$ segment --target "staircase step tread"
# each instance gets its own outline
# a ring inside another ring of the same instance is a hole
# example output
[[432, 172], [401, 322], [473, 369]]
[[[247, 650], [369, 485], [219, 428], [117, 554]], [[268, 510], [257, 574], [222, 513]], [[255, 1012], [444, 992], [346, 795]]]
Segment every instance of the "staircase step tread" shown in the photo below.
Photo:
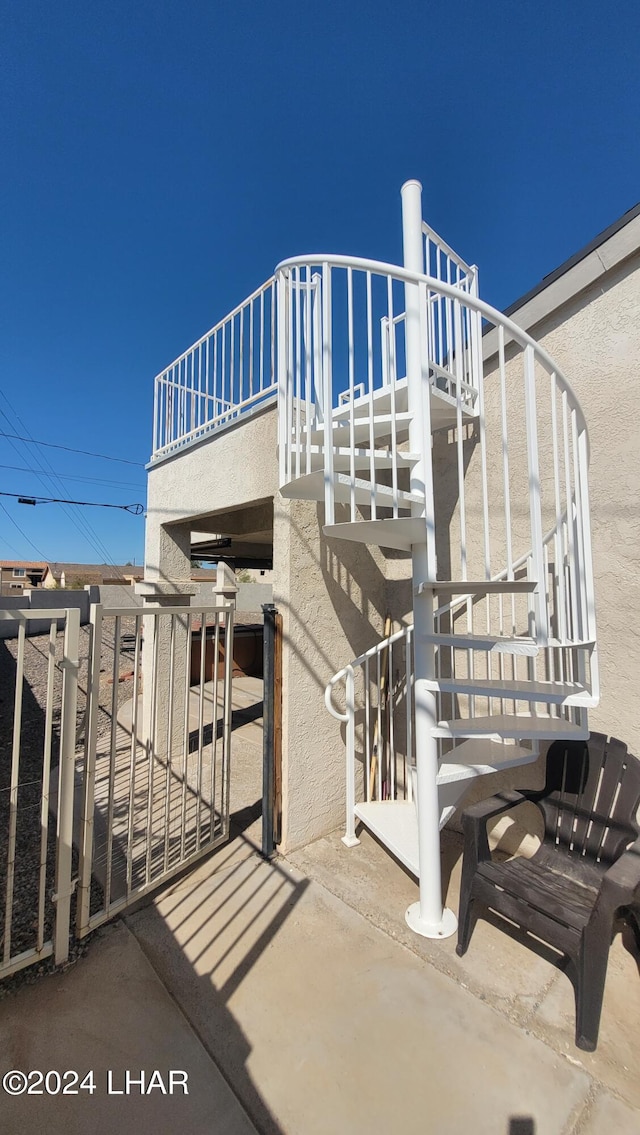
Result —
[[[384, 449], [376, 449], [372, 451], [365, 447], [353, 450], [353, 458], [356, 469], [370, 469], [372, 452], [375, 469], [386, 469], [391, 467], [395, 461], [398, 467], [410, 467], [420, 460], [419, 454], [403, 450], [398, 450], [395, 455], [391, 451]], [[320, 445], [314, 445], [306, 446], [303, 434], [300, 445], [301, 465], [306, 465], [307, 451], [312, 468], [308, 471], [324, 470], [324, 447]], [[348, 446], [338, 446], [333, 449], [334, 472], [350, 471], [351, 467], [352, 451]], [[295, 453], [295, 445], [291, 448]]]
[[534, 638], [527, 636], [496, 636], [479, 634], [457, 633], [435, 633], [425, 635], [426, 640], [440, 646], [451, 646], [457, 649], [474, 649], [482, 652], [493, 651], [530, 656], [534, 656], [542, 649], [561, 649], [565, 650], [582, 649], [592, 649], [595, 645], [595, 640], [588, 639], [565, 642], [550, 638], [546, 644], [538, 643]]
[[424, 518], [408, 517], [341, 523], [323, 526], [323, 532], [328, 537], [334, 537], [377, 546], [409, 551], [413, 543], [424, 542], [426, 527]]
[[412, 874], [419, 877], [418, 827], [416, 810], [414, 801], [374, 801], [355, 805], [355, 814], [365, 825]]
[[355, 418], [369, 417], [371, 404], [376, 415], [391, 412], [391, 406], [392, 390], [394, 394], [396, 414], [408, 411], [408, 386], [406, 377], [398, 380], [392, 385], [388, 384], [373, 389], [372, 396], [367, 392], [356, 396], [353, 401], [349, 400], [342, 401], [338, 407], [334, 408], [332, 415], [334, 421], [338, 421], [348, 419], [352, 411]]
[[[357, 396], [353, 401], [344, 401], [333, 410], [332, 417], [335, 422], [343, 422], [348, 420], [353, 408], [353, 415], [356, 419], [368, 418], [372, 403], [376, 415], [391, 412], [391, 384], [376, 387], [372, 397], [368, 392]], [[456, 407], [456, 400], [454, 396], [436, 386], [434, 382], [430, 382], [429, 386], [432, 417], [444, 412], [451, 421], [455, 423]], [[395, 408], [396, 414], [408, 411], [408, 390], [407, 377], [396, 379], [394, 386]], [[463, 401], [462, 411], [464, 418], [476, 415]], [[455, 385], [455, 377], [444, 371], [440, 371], [440, 376]]]
[[[324, 499], [325, 485], [325, 470], [317, 470], [298, 477], [280, 489], [282, 496], [289, 499], [320, 500]], [[371, 503], [371, 482], [357, 477], [353, 478], [342, 472], [334, 472], [334, 495], [337, 503], [347, 503], [351, 500], [352, 488], [356, 503], [367, 505]], [[394, 494], [393, 486], [381, 485], [374, 485], [374, 494], [376, 503], [388, 507], [392, 506]], [[397, 489], [397, 500], [400, 505], [424, 502], [424, 496]]]
[[455, 581], [447, 580], [427, 581], [420, 583], [416, 589], [416, 594], [422, 594], [431, 591], [438, 591], [453, 595], [461, 595], [477, 593], [484, 594], [499, 593], [497, 594], [524, 593], [533, 592], [538, 585], [537, 581], [526, 579], [521, 580], [473, 580]]
[[528, 738], [533, 737], [551, 739], [559, 736], [576, 739], [587, 739], [589, 735], [588, 730], [566, 719], [542, 715], [536, 716], [520, 714], [516, 715], [499, 715], [440, 721], [433, 732], [436, 737], [468, 737], [481, 736], [490, 737], [498, 740], [508, 738]]
[[[377, 415], [372, 418], [359, 418], [355, 421], [353, 431], [353, 441], [359, 446], [373, 438], [385, 436], [390, 434], [394, 420], [390, 415]], [[351, 441], [351, 427], [349, 421], [334, 421], [331, 427], [332, 445], [337, 446], [348, 446]], [[395, 415], [396, 433], [398, 437], [408, 433], [409, 426], [412, 420], [412, 414], [402, 412]], [[324, 445], [324, 428], [320, 427], [310, 431], [308, 436], [311, 444]]]
[[452, 646], [458, 649], [472, 649], [484, 651], [493, 651], [530, 656], [535, 656], [539, 649], [536, 640], [528, 636], [517, 636], [513, 637], [460, 633], [435, 633], [425, 635], [426, 640], [441, 646]]
[[508, 745], [503, 742], [484, 737], [465, 740], [444, 756], [441, 762], [437, 779], [437, 784], [444, 784], [490, 774], [505, 769], [531, 763], [537, 759], [537, 753], [516, 744]]
[[570, 702], [570, 704], [593, 705], [591, 692], [582, 684], [578, 683], [472, 678], [443, 678], [429, 682], [429, 686], [444, 693], [459, 693], [467, 696], [474, 695], [480, 696], [487, 695], [498, 698], [504, 696], [505, 700], [530, 701], [543, 701], [557, 703]]

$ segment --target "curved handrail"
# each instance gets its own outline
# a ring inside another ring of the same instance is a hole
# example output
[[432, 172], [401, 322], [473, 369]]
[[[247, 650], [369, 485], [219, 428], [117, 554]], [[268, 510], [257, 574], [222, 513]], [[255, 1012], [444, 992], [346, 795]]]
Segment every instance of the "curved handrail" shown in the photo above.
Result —
[[280, 272], [310, 264], [325, 264], [329, 267], [342, 268], [354, 268], [392, 277], [402, 282], [421, 284], [477, 312], [497, 326], [502, 326], [521, 347], [531, 347], [540, 361], [555, 377], [561, 387], [572, 400], [579, 415], [580, 427], [584, 431], [589, 455], [589, 437], [586, 423], [579, 400], [571, 384], [550, 355], [526, 332], [501, 312], [484, 301], [436, 278], [420, 273], [416, 273], [397, 265], [365, 258], [327, 254], [308, 254], [310, 255], [292, 257], [282, 261], [276, 267], [276, 275]]
[[382, 647], [390, 645], [404, 637], [413, 628], [409, 625], [380, 641], [345, 666], [330, 679], [325, 689], [325, 703], [330, 713], [338, 720], [344, 721], [348, 720], [348, 715], [340, 714], [335, 709], [331, 701], [332, 688], [335, 684], [347, 676], [348, 672], [352, 673], [369, 658], [374, 657]]

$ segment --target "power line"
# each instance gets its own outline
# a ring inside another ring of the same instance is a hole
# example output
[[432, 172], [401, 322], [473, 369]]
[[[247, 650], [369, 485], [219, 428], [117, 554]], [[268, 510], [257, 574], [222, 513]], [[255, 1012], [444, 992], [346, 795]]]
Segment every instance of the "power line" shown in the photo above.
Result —
[[[63, 502], [62, 508], [73, 524], [97, 553], [106, 562], [112, 563], [108, 550], [94, 529], [77, 506], [72, 505], [68, 506]], [[45, 487], [49, 488], [43, 477], [58, 491], [64, 491], [64, 485], [61, 478], [54, 474], [47, 457], [43, 455], [42, 460], [39, 456], [35, 458], [42, 473], [37, 474], [38, 478]], [[18, 423], [26, 432], [27, 436], [26, 440], [36, 443], [25, 424], [13, 407], [4, 391], [0, 390], [0, 394], [6, 403]], [[5, 412], [0, 409], [0, 413], [6, 420], [13, 431], [15, 427]], [[21, 457], [14, 442], [10, 440], [12, 446]], [[48, 467], [49, 471], [44, 467], [43, 460]]]
[[[145, 487], [137, 483], [116, 480], [97, 478], [89, 478], [80, 476], [76, 476], [65, 473], [55, 473], [52, 471], [51, 475], [63, 478], [64, 480], [89, 483], [92, 484], [102, 484], [110, 486], [117, 486], [132, 487], [140, 489]], [[10, 465], [0, 464], [0, 469], [4, 469], [30, 473], [32, 473], [38, 476], [40, 471], [27, 466]]]
[[139, 503], [128, 505], [124, 505], [108, 503], [79, 501], [65, 498], [42, 497], [40, 496], [34, 497], [16, 493], [0, 492], [0, 496], [15, 498], [21, 503], [32, 505], [48, 503], [58, 503], [79, 506], [118, 509], [126, 511], [134, 515], [142, 515], [144, 511], [144, 506]]
[[49, 443], [20, 435], [4, 431], [0, 431], [0, 436], [11, 438], [30, 444], [59, 449], [65, 451], [98, 458], [114, 462], [123, 463], [133, 465], [141, 468], [145, 468], [145, 463], [119, 458], [90, 451], [74, 448], [55, 443]]
[[41, 561], [48, 562], [48, 558], [33, 542], [20, 527], [3, 504], [0, 501], [0, 508], [6, 515], [10, 521], [19, 532], [23, 538], [37, 553]]

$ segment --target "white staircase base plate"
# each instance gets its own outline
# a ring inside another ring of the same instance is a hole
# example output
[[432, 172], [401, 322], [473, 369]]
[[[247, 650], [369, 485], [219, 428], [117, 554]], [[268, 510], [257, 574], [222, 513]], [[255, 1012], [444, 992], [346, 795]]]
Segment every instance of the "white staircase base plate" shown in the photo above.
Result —
[[443, 908], [441, 920], [435, 923], [423, 921], [420, 915], [420, 903], [416, 902], [407, 909], [405, 916], [405, 920], [410, 929], [421, 936], [432, 939], [442, 939], [450, 937], [457, 931], [458, 921], [454, 913], [448, 908]]
[[341, 842], [348, 848], [352, 848], [360, 844], [360, 840], [355, 836], [346, 835], [341, 838]]

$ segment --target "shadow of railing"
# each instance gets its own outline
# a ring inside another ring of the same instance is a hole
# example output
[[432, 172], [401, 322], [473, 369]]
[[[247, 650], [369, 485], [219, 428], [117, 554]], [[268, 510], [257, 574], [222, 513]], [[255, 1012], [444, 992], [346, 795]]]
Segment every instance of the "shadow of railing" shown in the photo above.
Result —
[[[259, 801], [234, 813], [231, 818], [233, 842], [220, 849], [211, 860], [164, 892], [154, 903], [127, 915], [126, 921], [151, 964], [184, 1011], [214, 1063], [232, 1087], [261, 1135], [282, 1135], [282, 1130], [251, 1075], [248, 1065], [253, 1049], [242, 1026], [242, 1013], [233, 1000], [243, 982], [265, 954], [306, 891], [309, 881], [296, 879], [277, 862], [264, 863], [246, 830], [259, 813]], [[272, 1025], [274, 1062], [278, 1059], [276, 1044], [281, 1021], [274, 1018]]]

